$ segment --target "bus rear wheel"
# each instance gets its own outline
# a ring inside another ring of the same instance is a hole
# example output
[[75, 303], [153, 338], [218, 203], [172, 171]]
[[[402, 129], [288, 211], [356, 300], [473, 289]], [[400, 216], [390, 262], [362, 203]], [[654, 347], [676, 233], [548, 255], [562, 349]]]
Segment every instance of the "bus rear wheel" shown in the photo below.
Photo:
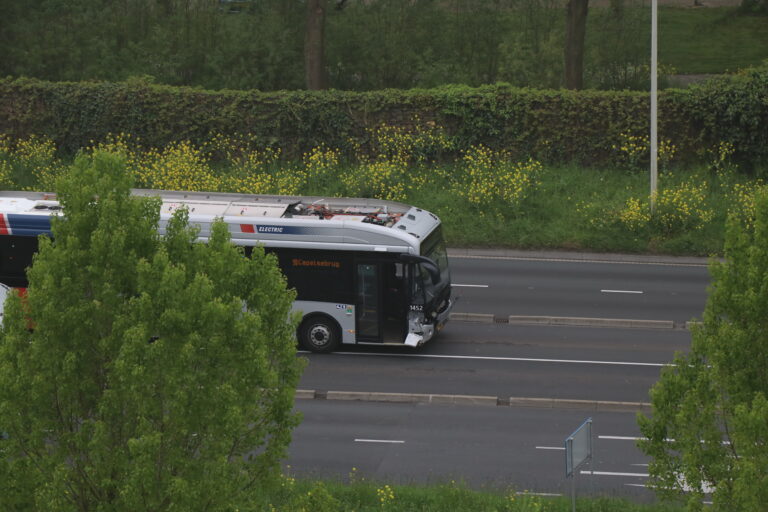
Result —
[[299, 338], [301, 343], [304, 348], [312, 352], [319, 353], [326, 353], [331, 352], [337, 348], [340, 343], [341, 337], [339, 328], [335, 321], [326, 316], [316, 315], [305, 318], [299, 329]]

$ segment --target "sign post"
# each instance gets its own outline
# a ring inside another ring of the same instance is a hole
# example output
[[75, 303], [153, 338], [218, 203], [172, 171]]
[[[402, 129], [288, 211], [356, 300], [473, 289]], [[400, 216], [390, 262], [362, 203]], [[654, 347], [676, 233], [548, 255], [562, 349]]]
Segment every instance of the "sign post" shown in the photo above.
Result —
[[587, 418], [570, 436], [565, 439], [566, 471], [566, 477], [571, 477], [572, 503], [572, 508], [573, 512], [576, 510], [575, 501], [575, 481], [576, 471], [585, 463], [592, 460], [592, 418]]

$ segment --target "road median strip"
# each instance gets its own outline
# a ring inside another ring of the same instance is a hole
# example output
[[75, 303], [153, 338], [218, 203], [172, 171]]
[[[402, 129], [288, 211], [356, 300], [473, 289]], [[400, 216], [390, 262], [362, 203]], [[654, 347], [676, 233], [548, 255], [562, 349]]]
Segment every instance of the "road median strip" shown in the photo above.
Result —
[[537, 316], [526, 316], [510, 315], [508, 320], [510, 324], [529, 324], [542, 325], [565, 326], [609, 327], [630, 328], [674, 329], [675, 326], [674, 321], [660, 320], [625, 319], [603, 318], [573, 317]]
[[[505, 323], [517, 325], [575, 326], [592, 327], [636, 328], [657, 329], [675, 329], [675, 322], [671, 320], [618, 319], [609, 318], [570, 317], [548, 316], [516, 315], [511, 315], [503, 319]], [[498, 322], [492, 314], [466, 313], [450, 313], [450, 321], [491, 323]]]
[[479, 322], [484, 323], [494, 323], [494, 315], [490, 314], [468, 313], [450, 313], [449, 317], [451, 321]]
[[605, 401], [550, 398], [479, 396], [473, 395], [431, 394], [354, 391], [334, 391], [296, 390], [296, 399], [318, 399], [341, 401], [385, 402], [390, 403], [412, 403], [438, 405], [489, 406], [546, 408], [552, 409], [561, 408], [601, 411], [626, 412], [646, 412], [651, 410], [649, 403], [641, 402]]

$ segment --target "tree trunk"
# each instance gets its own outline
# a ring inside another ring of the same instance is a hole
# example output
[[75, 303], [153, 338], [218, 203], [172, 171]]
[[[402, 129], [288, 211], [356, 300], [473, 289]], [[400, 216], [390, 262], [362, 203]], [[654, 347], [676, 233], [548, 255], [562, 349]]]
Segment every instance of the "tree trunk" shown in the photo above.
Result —
[[307, 20], [305, 36], [305, 47], [304, 51], [305, 63], [305, 72], [306, 86], [308, 90], [321, 90], [326, 88], [326, 82], [324, 60], [324, 32], [325, 10], [325, 0], [307, 0]]
[[617, 18], [623, 17], [625, 0], [610, 0], [610, 8], [613, 15]]
[[565, 61], [565, 87], [568, 89], [579, 90], [583, 88], [583, 73], [584, 45], [588, 7], [588, 0], [568, 0], [566, 22]]

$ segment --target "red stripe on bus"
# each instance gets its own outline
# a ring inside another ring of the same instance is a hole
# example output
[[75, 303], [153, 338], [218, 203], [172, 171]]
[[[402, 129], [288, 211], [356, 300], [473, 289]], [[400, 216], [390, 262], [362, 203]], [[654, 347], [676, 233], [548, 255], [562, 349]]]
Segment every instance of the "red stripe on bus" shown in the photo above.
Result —
[[241, 232], [246, 233], [254, 233], [254, 227], [253, 225], [245, 224], [240, 224]]
[[0, 214], [0, 235], [6, 235], [11, 234], [10, 231], [9, 227], [6, 220], [6, 215], [4, 214]]

